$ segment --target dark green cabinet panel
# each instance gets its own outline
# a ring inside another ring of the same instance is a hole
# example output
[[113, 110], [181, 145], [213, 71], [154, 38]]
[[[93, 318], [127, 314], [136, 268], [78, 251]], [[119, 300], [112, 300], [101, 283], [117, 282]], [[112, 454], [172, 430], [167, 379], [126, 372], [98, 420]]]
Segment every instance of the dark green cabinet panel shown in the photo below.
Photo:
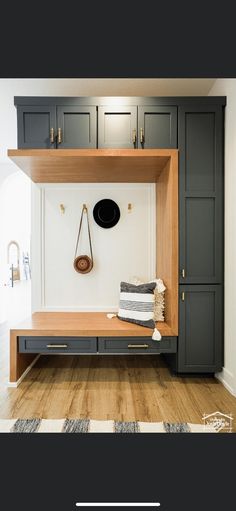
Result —
[[110, 106], [106, 107], [98, 107], [98, 148], [136, 148], [137, 126], [137, 107], [133, 106]]
[[216, 273], [216, 266], [219, 260], [219, 255], [217, 251], [215, 232], [217, 228], [215, 214], [215, 205], [216, 199], [213, 197], [209, 198], [205, 197], [187, 197], [185, 200], [185, 216], [186, 214], [185, 229], [186, 250], [185, 259], [185, 270], [187, 276], [191, 275], [194, 280], [200, 279], [202, 282], [206, 282], [210, 279], [214, 280]]
[[215, 112], [189, 112], [191, 113], [185, 112], [185, 167], [185, 175], [186, 181], [185, 186], [185, 190], [191, 192], [197, 191], [214, 192], [215, 190], [215, 132]]
[[177, 107], [151, 106], [140, 106], [138, 109], [138, 148], [177, 148]]
[[61, 129], [61, 142], [57, 141], [57, 145], [58, 149], [71, 148], [96, 148], [97, 143], [96, 136], [96, 107], [92, 106], [57, 106], [57, 129]]
[[180, 283], [199, 284], [217, 284], [222, 282], [223, 276], [223, 113], [221, 107], [190, 107], [180, 107], [179, 114], [179, 229], [180, 252], [179, 256], [180, 268]]
[[223, 320], [222, 303], [222, 286], [218, 285], [187, 285], [185, 286], [180, 286], [179, 323], [178, 354], [178, 372], [201, 372], [205, 373], [210, 372], [215, 372], [221, 370], [223, 363], [223, 333], [222, 324]]
[[56, 108], [52, 106], [18, 106], [17, 110], [18, 130], [18, 147], [23, 149], [24, 148], [54, 148], [55, 144], [50, 142], [50, 130], [53, 129], [55, 134], [56, 126]]

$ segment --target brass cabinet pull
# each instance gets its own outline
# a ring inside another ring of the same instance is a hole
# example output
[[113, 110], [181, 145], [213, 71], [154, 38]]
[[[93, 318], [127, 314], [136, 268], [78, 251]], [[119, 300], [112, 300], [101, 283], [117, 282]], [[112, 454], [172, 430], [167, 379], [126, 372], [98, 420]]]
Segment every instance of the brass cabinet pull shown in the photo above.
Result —
[[184, 303], [185, 299], [185, 294], [184, 290], [181, 294], [181, 299]]
[[54, 127], [50, 128], [50, 143], [53, 144], [54, 142], [54, 128], [52, 128]]
[[132, 136], [132, 140], [133, 144], [136, 144], [136, 129], [133, 129]]
[[140, 143], [143, 144], [144, 142], [144, 129], [142, 128], [140, 128]]
[[182, 278], [185, 278], [185, 270], [184, 267], [181, 271]]
[[147, 344], [128, 344], [128, 348], [130, 349], [131, 348], [149, 348], [149, 345]]
[[48, 343], [47, 348], [66, 348], [69, 346], [66, 344], [49, 344]]
[[62, 143], [62, 129], [60, 128], [58, 128], [58, 133], [57, 140], [58, 144]]

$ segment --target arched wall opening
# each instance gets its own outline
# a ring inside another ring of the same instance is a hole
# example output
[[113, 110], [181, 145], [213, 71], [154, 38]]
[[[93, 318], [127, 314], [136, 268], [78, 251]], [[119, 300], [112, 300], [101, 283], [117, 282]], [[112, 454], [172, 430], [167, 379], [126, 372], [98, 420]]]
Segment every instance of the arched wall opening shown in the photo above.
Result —
[[4, 179], [0, 184], [0, 326], [7, 323], [10, 326], [16, 322], [20, 321], [30, 314], [31, 310], [31, 292], [30, 269], [30, 242], [31, 220], [31, 183], [28, 177], [20, 172], [16, 171]]

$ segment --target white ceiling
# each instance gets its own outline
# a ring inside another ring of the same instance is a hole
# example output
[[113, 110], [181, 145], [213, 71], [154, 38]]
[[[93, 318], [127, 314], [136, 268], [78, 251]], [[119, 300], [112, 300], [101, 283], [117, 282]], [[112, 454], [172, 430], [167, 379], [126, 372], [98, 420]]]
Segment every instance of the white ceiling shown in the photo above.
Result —
[[0, 80], [0, 88], [11, 90], [16, 95], [46, 95], [51, 96], [55, 95], [72, 96], [150, 96], [199, 96], [208, 94], [216, 79], [187, 78], [185, 79], [127, 79], [129, 78], [115, 79], [110, 78], [106, 79], [58, 79], [6, 79]]
[[68, 90], [68, 92], [78, 88], [80, 95], [92, 95], [97, 96], [101, 95], [108, 96], [174, 96], [208, 95], [216, 79], [134, 79], [127, 79], [89, 79], [67, 80], [64, 81], [64, 91]]

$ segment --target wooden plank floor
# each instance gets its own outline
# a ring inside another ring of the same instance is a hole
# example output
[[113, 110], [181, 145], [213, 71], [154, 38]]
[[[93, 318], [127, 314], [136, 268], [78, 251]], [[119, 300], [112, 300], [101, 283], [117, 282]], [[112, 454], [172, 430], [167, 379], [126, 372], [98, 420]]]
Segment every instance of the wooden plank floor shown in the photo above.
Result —
[[162, 357], [153, 356], [59, 356], [40, 356], [36, 364], [17, 389], [7, 387], [0, 380], [0, 418], [27, 418], [31, 417], [48, 418], [83, 418], [124, 420], [186, 422], [201, 423], [203, 414], [218, 411], [225, 413], [232, 413], [235, 418], [234, 423], [234, 429], [236, 433], [236, 399], [224, 388], [222, 384], [212, 377], [181, 377], [171, 374]]

